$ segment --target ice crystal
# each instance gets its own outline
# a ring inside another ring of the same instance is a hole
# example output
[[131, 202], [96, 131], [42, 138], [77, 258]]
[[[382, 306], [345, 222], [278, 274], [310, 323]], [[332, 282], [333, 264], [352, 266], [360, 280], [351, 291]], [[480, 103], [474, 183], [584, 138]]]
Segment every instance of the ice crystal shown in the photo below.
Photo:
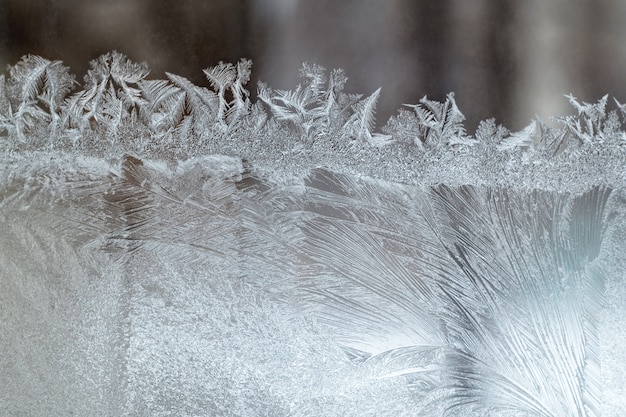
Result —
[[626, 142], [623, 138], [624, 105], [607, 112], [608, 96], [593, 105], [569, 98], [577, 114], [557, 119], [561, 126], [549, 127], [538, 119], [514, 133], [492, 120], [482, 121], [474, 134], [468, 133], [452, 93], [442, 103], [425, 98], [401, 110], [377, 133], [374, 116], [381, 89], [362, 96], [343, 92], [348, 79], [343, 72], [303, 63], [300, 84], [292, 90], [275, 90], [261, 82], [255, 100], [246, 88], [253, 67], [249, 59], [206, 68], [207, 87], [168, 72], [165, 80], [148, 79], [149, 69], [114, 51], [93, 61], [81, 91], [63, 63], [28, 55], [0, 78], [0, 333], [0, 404], [8, 415], [338, 415], [614, 416], [623, 412], [625, 314], [624, 241], [626, 230]]

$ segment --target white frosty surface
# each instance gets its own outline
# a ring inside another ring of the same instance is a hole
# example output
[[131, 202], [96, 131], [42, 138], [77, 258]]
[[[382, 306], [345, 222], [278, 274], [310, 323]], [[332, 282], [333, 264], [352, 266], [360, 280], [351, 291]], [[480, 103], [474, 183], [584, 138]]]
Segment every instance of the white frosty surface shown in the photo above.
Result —
[[[624, 272], [626, 209], [624, 188], [579, 192], [487, 187], [445, 187], [408, 185], [319, 169], [292, 176], [253, 165], [246, 168], [239, 158], [215, 155], [176, 163], [134, 158], [78, 158], [64, 154], [20, 153], [4, 156], [1, 165], [0, 252], [0, 402], [7, 415], [263, 415], [288, 416], [438, 415], [455, 403], [450, 415], [621, 415], [624, 410], [626, 312]], [[501, 390], [507, 380], [515, 383], [513, 390]], [[609, 199], [598, 207], [602, 192]]]
[[568, 97], [576, 113], [558, 119], [553, 129], [536, 119], [518, 133], [486, 120], [470, 135], [451, 92], [442, 103], [424, 98], [400, 111], [375, 133], [375, 107], [382, 90], [363, 96], [344, 93], [345, 74], [305, 63], [298, 87], [284, 92], [260, 83], [256, 103], [243, 86], [249, 81], [252, 62], [221, 63], [204, 71], [211, 88], [196, 85], [171, 73], [165, 80], [147, 80], [148, 68], [114, 51], [93, 61], [81, 89], [61, 62], [27, 55], [0, 78], [0, 414], [12, 416], [213, 416], [585, 416], [625, 416], [626, 318], [626, 105], [607, 110], [608, 95], [591, 105]]

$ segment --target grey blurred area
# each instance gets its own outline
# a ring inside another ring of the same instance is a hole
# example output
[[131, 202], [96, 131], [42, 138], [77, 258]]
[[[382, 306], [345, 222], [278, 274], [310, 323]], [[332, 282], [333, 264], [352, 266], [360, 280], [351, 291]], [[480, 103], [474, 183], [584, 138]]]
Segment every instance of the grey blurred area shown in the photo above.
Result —
[[344, 68], [349, 78], [346, 89], [350, 92], [369, 94], [382, 85], [382, 93], [378, 108], [378, 125], [382, 124], [405, 103], [417, 103], [422, 96], [442, 100], [448, 92], [454, 91], [460, 108], [467, 117], [467, 129], [472, 132], [480, 120], [492, 117], [513, 130], [522, 129], [536, 114], [546, 121], [551, 116], [571, 113], [563, 94], [570, 93], [584, 101], [595, 101], [608, 92], [622, 102], [626, 99], [626, 86], [622, 79], [626, 62], [626, 2], [618, 0], [270, 0], [0, 0], [0, 65], [5, 68], [29, 53], [63, 61], [80, 80], [88, 68], [89, 61], [110, 50], [122, 51], [132, 60], [149, 64], [152, 78], [163, 78], [166, 71], [185, 76], [198, 85], [208, 85], [201, 70], [222, 61], [234, 62], [245, 56], [255, 62], [252, 92], [258, 79], [265, 81], [275, 88], [292, 89], [298, 83], [298, 70], [303, 60], [330, 68]]

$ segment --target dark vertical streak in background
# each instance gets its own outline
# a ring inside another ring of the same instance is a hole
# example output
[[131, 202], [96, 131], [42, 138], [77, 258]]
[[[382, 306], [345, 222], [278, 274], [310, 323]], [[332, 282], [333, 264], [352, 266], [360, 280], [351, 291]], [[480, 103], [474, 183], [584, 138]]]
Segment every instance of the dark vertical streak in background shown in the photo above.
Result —
[[434, 1], [426, 0], [412, 1], [411, 12], [416, 18], [416, 26], [412, 34], [421, 73], [421, 91], [431, 99], [441, 100], [445, 99], [446, 94], [450, 92], [450, 81], [449, 58], [447, 54], [449, 43], [449, 29], [448, 10], [450, 5], [448, 0]]
[[514, 55], [511, 50], [516, 34], [512, 33], [514, 12], [514, 6], [511, 0], [489, 0], [488, 15], [486, 22], [486, 33], [487, 43], [486, 48], [488, 52], [486, 63], [487, 80], [489, 80], [488, 93], [485, 104], [489, 114], [501, 116], [499, 122], [511, 127], [513, 121], [511, 116], [512, 108], [512, 102], [517, 74], [517, 68]]
[[[0, 63], [2, 63], [2, 57], [7, 57], [9, 52], [9, 47], [6, 41], [9, 37], [8, 28], [8, 24], [9, 24], [7, 16], [8, 14], [6, 2], [0, 1], [0, 41], [0, 59]], [[0, 70], [4, 71], [4, 64]]]

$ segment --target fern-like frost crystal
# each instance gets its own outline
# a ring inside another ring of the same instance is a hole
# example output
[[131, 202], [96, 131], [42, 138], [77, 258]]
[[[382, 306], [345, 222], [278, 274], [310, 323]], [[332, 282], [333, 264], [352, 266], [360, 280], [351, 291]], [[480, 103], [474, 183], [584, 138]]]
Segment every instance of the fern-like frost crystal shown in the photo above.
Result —
[[594, 104], [568, 96], [576, 114], [554, 118], [555, 128], [538, 119], [514, 133], [490, 118], [470, 134], [452, 92], [441, 103], [424, 97], [416, 104], [407, 104], [378, 131], [375, 118], [381, 88], [363, 95], [344, 92], [348, 80], [344, 72], [303, 63], [299, 84], [290, 90], [276, 90], [261, 82], [250, 94], [251, 60], [220, 64], [204, 69], [205, 86], [168, 72], [163, 79], [151, 79], [148, 68], [114, 51], [93, 61], [81, 88], [61, 62], [28, 55], [0, 77], [0, 357], [0, 403], [6, 415], [89, 415], [460, 416], [615, 416], [624, 414], [626, 310], [625, 298], [626, 171], [625, 108], [617, 100], [612, 111], [607, 95]]

